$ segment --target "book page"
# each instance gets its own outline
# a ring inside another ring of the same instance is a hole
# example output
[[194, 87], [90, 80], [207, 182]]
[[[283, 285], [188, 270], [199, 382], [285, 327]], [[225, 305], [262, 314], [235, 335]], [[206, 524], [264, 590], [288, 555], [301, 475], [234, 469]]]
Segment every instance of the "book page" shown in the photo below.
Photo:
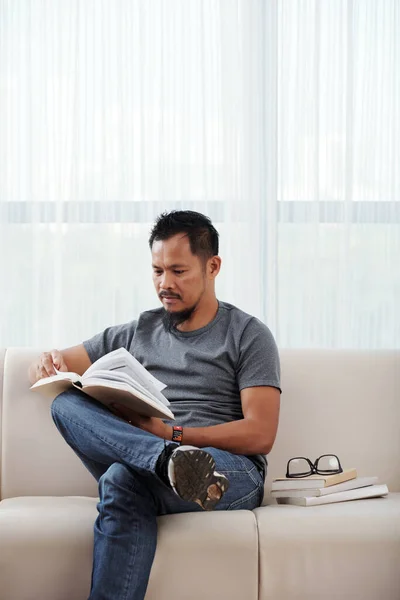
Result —
[[65, 380], [70, 381], [73, 383], [80, 382], [81, 380], [78, 374], [71, 372], [63, 372], [56, 370], [56, 375], [51, 376], [40, 379], [36, 383], [31, 386], [31, 390], [33, 388], [40, 387], [44, 385], [50, 384], [57, 381], [61, 381]]
[[56, 375], [44, 378], [41, 379], [31, 386], [31, 390], [35, 392], [39, 392], [44, 396], [52, 400], [60, 394], [73, 386], [81, 388], [80, 378], [77, 374], [64, 372]]
[[91, 377], [87, 380], [91, 382], [87, 385], [83, 384], [82, 392], [102, 403], [107, 406], [115, 402], [124, 406], [143, 416], [153, 416], [164, 419], [174, 420], [174, 416], [171, 410], [156, 400], [150, 399], [148, 393], [145, 396], [140, 392], [121, 382], [112, 382]]
[[157, 391], [157, 395], [154, 394], [126, 373], [119, 371], [111, 371], [97, 370], [88, 377], [85, 375], [82, 379], [84, 385], [93, 385], [93, 382], [97, 382], [102, 381], [110, 387], [116, 387], [121, 384], [131, 387], [134, 390], [158, 403], [168, 406], [170, 405], [169, 401], [161, 394], [163, 393]]
[[82, 377], [82, 381], [85, 381], [87, 377], [97, 376], [98, 371], [111, 371], [114, 373], [124, 373], [147, 390], [164, 405], [168, 406], [169, 402], [161, 392], [167, 386], [152, 375], [124, 348], [120, 348], [102, 357], [89, 367]]

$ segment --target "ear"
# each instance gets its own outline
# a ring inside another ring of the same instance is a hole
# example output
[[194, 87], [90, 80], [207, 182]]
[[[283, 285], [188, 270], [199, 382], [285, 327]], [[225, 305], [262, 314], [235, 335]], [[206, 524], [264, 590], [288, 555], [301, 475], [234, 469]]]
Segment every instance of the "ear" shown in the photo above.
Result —
[[214, 256], [208, 261], [207, 270], [207, 274], [210, 279], [215, 279], [219, 272], [221, 267], [221, 258], [218, 256]]

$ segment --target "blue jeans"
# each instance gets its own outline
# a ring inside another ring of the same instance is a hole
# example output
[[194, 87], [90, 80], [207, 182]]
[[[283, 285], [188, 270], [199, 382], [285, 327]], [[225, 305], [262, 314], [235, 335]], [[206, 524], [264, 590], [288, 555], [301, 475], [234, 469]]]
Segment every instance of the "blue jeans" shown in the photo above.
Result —
[[[157, 515], [201, 511], [197, 504], [181, 500], [155, 473], [156, 462], [165, 445], [164, 440], [131, 425], [113, 414], [101, 404], [93, 400], [78, 390], [68, 390], [57, 397], [52, 404], [52, 417], [60, 433], [99, 483], [98, 515], [94, 527], [94, 551], [91, 589], [89, 600], [144, 600], [157, 542]], [[247, 457], [212, 448], [205, 448], [215, 459], [217, 471], [226, 475], [230, 483], [229, 488], [217, 506], [217, 510], [253, 509], [261, 504], [263, 493], [263, 478], [256, 467]]]

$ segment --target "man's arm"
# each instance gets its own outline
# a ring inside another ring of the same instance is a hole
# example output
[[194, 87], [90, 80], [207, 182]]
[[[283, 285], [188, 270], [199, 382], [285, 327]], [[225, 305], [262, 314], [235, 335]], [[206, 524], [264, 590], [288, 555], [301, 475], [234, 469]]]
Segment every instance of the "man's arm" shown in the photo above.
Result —
[[[272, 448], [276, 435], [278, 426], [280, 405], [280, 391], [276, 388], [267, 386], [245, 388], [241, 392], [241, 400], [244, 419], [213, 426], [193, 428], [189, 427], [183, 427], [183, 444], [199, 447], [212, 447], [243, 455], [268, 454]], [[130, 421], [134, 425], [167, 440], [172, 440], [172, 427], [164, 423], [161, 419], [141, 417], [119, 405], [117, 414]]]
[[280, 390], [267, 386], [245, 388], [241, 393], [241, 401], [244, 418], [240, 420], [213, 426], [195, 428], [185, 427], [183, 431], [183, 444], [199, 447], [214, 447], [237, 454], [249, 455], [260, 454], [268, 454], [272, 448], [277, 432], [280, 404]]
[[81, 375], [89, 368], [92, 363], [83, 344], [82, 344], [59, 351], [57, 350], [42, 353], [30, 366], [28, 372], [29, 380], [32, 385], [40, 379], [56, 374], [55, 368], [60, 371], [69, 371]]
[[183, 443], [200, 447], [214, 447], [237, 454], [251, 455], [258, 454], [268, 454], [271, 450], [276, 436], [279, 418], [280, 402], [280, 391], [273, 387], [262, 386], [258, 387], [245, 388], [241, 393], [241, 400], [244, 419], [214, 426], [195, 428], [185, 427], [183, 431]]

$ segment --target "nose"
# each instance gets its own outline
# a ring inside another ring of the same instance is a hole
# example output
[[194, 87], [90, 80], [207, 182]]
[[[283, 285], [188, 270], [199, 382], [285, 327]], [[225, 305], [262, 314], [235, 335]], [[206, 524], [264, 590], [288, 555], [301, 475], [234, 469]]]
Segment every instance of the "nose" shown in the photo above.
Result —
[[173, 289], [174, 285], [173, 276], [172, 274], [167, 272], [168, 271], [164, 271], [163, 275], [161, 278], [160, 283], [160, 287], [161, 291]]

